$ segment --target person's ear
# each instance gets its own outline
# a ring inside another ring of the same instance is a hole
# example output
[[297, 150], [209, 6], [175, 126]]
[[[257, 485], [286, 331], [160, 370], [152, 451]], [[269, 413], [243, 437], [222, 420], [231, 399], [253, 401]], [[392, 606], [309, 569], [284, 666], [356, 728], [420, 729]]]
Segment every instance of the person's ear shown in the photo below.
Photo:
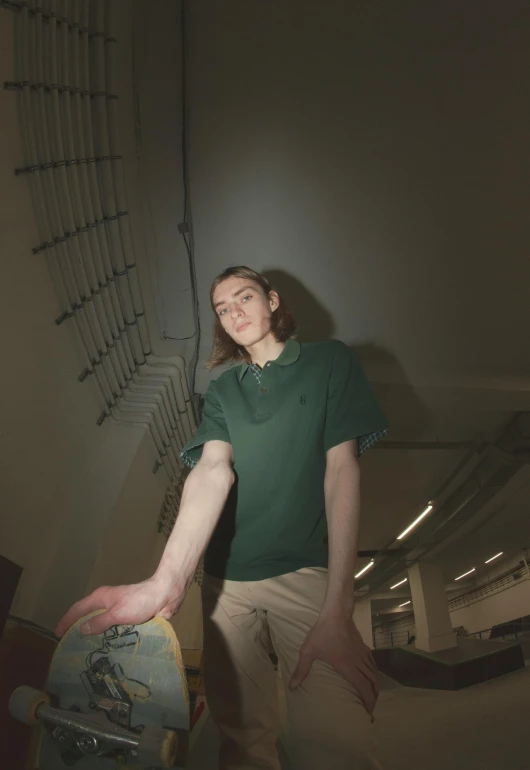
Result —
[[273, 312], [279, 307], [280, 303], [279, 295], [276, 291], [272, 290], [269, 294], [269, 301], [272, 312]]

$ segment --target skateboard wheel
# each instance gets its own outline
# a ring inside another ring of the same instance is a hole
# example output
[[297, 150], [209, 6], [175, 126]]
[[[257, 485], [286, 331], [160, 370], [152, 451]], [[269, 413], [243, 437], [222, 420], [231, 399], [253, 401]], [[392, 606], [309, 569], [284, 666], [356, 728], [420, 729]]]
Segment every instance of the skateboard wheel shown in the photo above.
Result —
[[146, 726], [139, 739], [136, 760], [139, 765], [152, 765], [163, 768], [168, 767], [175, 767], [182, 750], [182, 746], [179, 746], [179, 737], [175, 731], [151, 726]]
[[34, 688], [27, 686], [19, 686], [12, 694], [9, 703], [9, 712], [15, 719], [33, 727], [39, 723], [37, 715], [37, 710], [40, 705], [44, 704], [49, 705], [49, 698], [47, 694]]

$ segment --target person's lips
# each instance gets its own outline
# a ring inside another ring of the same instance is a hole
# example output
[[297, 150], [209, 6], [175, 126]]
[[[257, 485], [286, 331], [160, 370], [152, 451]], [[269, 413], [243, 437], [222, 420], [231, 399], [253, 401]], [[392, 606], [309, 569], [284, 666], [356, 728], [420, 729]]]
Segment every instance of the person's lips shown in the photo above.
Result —
[[239, 332], [237, 333], [244, 331], [249, 325], [250, 327], [250, 322], [246, 322], [236, 327], [236, 332]]

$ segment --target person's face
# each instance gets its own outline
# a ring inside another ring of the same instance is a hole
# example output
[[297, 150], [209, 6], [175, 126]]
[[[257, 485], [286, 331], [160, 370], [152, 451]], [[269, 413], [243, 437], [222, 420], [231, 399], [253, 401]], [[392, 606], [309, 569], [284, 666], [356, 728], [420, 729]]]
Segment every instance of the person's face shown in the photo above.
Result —
[[225, 280], [216, 287], [213, 297], [214, 310], [217, 314], [224, 329], [237, 344], [246, 348], [256, 344], [266, 337], [270, 330], [272, 313], [279, 305], [279, 299], [277, 293], [273, 291], [267, 297], [259, 286], [251, 280], [233, 276]]

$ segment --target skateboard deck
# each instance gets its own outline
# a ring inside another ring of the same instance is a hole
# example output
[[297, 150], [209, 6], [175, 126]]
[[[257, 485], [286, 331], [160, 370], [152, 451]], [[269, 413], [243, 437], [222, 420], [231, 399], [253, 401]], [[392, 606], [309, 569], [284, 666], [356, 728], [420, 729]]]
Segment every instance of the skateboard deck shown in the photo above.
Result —
[[145, 624], [114, 626], [105, 633], [93, 636], [81, 635], [79, 628], [93, 613], [73, 625], [59, 643], [52, 660], [44, 693], [26, 688], [17, 688], [9, 704], [12, 715], [29, 723], [43, 723], [38, 770], [112, 770], [131, 765], [144, 768], [183, 767], [186, 755], [190, 711], [186, 675], [178, 642], [171, 625], [163, 619], [155, 618]]

